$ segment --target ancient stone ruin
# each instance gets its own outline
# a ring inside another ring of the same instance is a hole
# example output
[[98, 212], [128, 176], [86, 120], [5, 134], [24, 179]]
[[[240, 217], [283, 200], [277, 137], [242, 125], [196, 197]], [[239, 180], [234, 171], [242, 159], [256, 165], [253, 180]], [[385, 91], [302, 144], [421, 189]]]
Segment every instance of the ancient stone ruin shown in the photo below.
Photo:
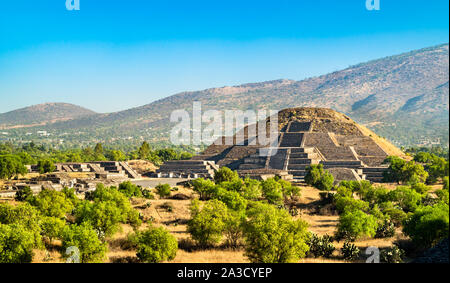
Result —
[[[244, 138], [244, 143], [238, 143], [235, 134], [232, 145], [223, 145], [227, 137], [223, 137], [210, 146], [200, 155], [194, 157], [190, 160], [165, 162], [157, 172], [159, 177], [211, 177], [217, 167], [225, 166], [236, 171], [242, 176], [262, 179], [277, 175], [285, 179], [289, 179], [295, 182], [303, 182], [307, 166], [320, 163], [333, 174], [336, 180], [369, 180], [375, 182], [381, 181], [383, 173], [387, 167], [383, 162], [388, 155], [402, 155], [401, 151], [366, 128], [362, 127], [345, 115], [329, 109], [319, 108], [294, 108], [282, 110], [278, 114], [278, 143], [269, 146], [258, 144], [258, 125], [249, 125], [239, 132]], [[267, 138], [271, 119], [267, 118], [265, 122]], [[265, 156], [262, 152], [273, 151], [273, 155]]]

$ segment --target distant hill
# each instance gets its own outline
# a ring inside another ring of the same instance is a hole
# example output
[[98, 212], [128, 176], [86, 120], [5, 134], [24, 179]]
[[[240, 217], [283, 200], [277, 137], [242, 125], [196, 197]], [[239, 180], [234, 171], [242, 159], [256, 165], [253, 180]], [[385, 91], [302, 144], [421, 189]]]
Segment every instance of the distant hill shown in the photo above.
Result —
[[[449, 123], [449, 45], [445, 44], [367, 62], [325, 75], [300, 81], [288, 80], [279, 80], [228, 87], [229, 86], [198, 91], [180, 93], [143, 106], [115, 113], [84, 116], [77, 119], [51, 124], [46, 129], [57, 131], [76, 131], [79, 138], [93, 137], [107, 141], [109, 137], [120, 138], [132, 137], [149, 140], [157, 140], [168, 139], [170, 127], [169, 116], [173, 110], [182, 108], [191, 111], [193, 100], [202, 102], [203, 110], [214, 109], [281, 109], [295, 107], [326, 107], [344, 113], [357, 122], [392, 141], [394, 144], [406, 146], [432, 142], [438, 140], [441, 144], [448, 145]], [[80, 131], [86, 135], [79, 135]]]
[[5, 113], [0, 114], [0, 129], [5, 129], [19, 127], [29, 127], [35, 125], [44, 125], [54, 123], [60, 121], [64, 121], [96, 114], [95, 112], [76, 105], [65, 103], [44, 103], [46, 104], [41, 104], [23, 108]]

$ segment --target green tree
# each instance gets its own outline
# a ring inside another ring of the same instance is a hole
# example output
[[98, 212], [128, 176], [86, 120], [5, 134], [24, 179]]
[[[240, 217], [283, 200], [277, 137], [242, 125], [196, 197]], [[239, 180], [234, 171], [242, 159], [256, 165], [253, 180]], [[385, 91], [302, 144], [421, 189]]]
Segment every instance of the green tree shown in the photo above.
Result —
[[175, 237], [168, 232], [167, 230], [161, 227], [157, 228], [151, 227], [146, 230], [137, 233], [137, 257], [143, 262], [152, 263], [156, 263], [173, 260], [175, 258], [178, 248], [178, 243]]
[[10, 225], [13, 224], [21, 225], [25, 229], [30, 232], [33, 236], [33, 248], [42, 248], [42, 241], [40, 225], [41, 217], [37, 209], [26, 203], [14, 206], [7, 204], [0, 203], [0, 224]]
[[388, 169], [384, 172], [383, 173], [383, 178], [385, 182], [400, 182], [402, 178], [402, 172], [404, 165], [405, 167], [406, 162], [405, 160], [400, 158], [396, 156], [388, 156], [384, 161], [385, 164], [389, 164], [389, 165]]
[[214, 175], [214, 182], [217, 184], [219, 184], [223, 182], [232, 182], [239, 179], [239, 176], [237, 172], [230, 169], [226, 167], [221, 167]]
[[79, 203], [76, 209], [75, 214], [77, 223], [81, 223], [85, 222], [88, 223], [95, 229], [99, 232], [99, 235], [111, 236], [115, 233], [120, 230], [120, 223], [125, 223], [128, 218], [127, 214], [123, 214], [120, 208], [116, 206], [114, 202], [110, 201], [104, 201], [91, 203], [86, 201]]
[[129, 198], [134, 197], [142, 197], [142, 191], [140, 187], [134, 184], [129, 181], [125, 181], [120, 184], [118, 190], [122, 193]]
[[26, 186], [21, 188], [16, 192], [15, 199], [15, 200], [20, 201], [31, 201], [33, 197], [33, 193], [30, 187], [28, 186]]
[[41, 221], [41, 235], [48, 239], [49, 242], [52, 243], [53, 239], [61, 237], [66, 223], [65, 220], [53, 217], [43, 217]]
[[103, 147], [101, 143], [97, 143], [94, 149], [94, 154], [98, 156], [103, 155]]
[[244, 226], [246, 216], [244, 211], [237, 211], [229, 209], [226, 217], [224, 223], [225, 223], [224, 232], [225, 237], [228, 245], [233, 248], [237, 248], [243, 235], [243, 224]]
[[188, 231], [191, 235], [191, 237], [203, 247], [216, 244], [222, 239], [222, 234], [225, 227], [225, 220], [227, 216], [227, 207], [223, 202], [214, 199], [206, 202], [201, 210], [197, 200], [194, 200], [191, 206], [191, 218], [188, 223]]
[[105, 257], [107, 250], [107, 244], [102, 242], [98, 237], [97, 233], [88, 223], [82, 223], [79, 225], [74, 224], [66, 227], [63, 232], [62, 239], [62, 244], [63, 250], [67, 250], [67, 248], [72, 247], [76, 247], [80, 252], [80, 261], [83, 263], [101, 262]]
[[305, 182], [309, 185], [315, 187], [320, 190], [325, 191], [329, 191], [333, 188], [334, 179], [333, 175], [327, 171], [323, 169], [323, 164], [316, 164], [318, 165], [313, 164], [313, 165], [307, 167], [306, 169]]
[[269, 203], [274, 204], [279, 204], [283, 201], [283, 196], [282, 185], [273, 178], [269, 178], [261, 183], [261, 184], [263, 195], [267, 200]]
[[216, 192], [216, 186], [213, 181], [209, 180], [206, 180], [202, 178], [197, 178], [199, 179], [192, 180], [193, 190], [197, 192], [198, 193], [201, 200], [206, 200], [212, 198], [212, 197]]
[[439, 203], [433, 206], [426, 206], [418, 208], [405, 222], [403, 232], [412, 239], [416, 246], [427, 248], [433, 246], [441, 240], [448, 237], [449, 233], [449, 204]]
[[352, 240], [365, 237], [374, 237], [376, 233], [378, 226], [378, 222], [375, 216], [367, 214], [360, 210], [355, 210], [351, 211], [349, 210], [341, 214], [339, 218], [338, 228], [337, 233], [337, 238], [343, 238]]
[[31, 200], [31, 204], [34, 206], [45, 216], [60, 218], [64, 218], [66, 213], [73, 212], [74, 206], [70, 200], [66, 198], [66, 195], [62, 192], [52, 190], [48, 190], [44, 189], [36, 197]]
[[37, 165], [38, 171], [42, 174], [54, 172], [56, 167], [52, 161], [48, 159], [43, 159], [45, 160], [39, 160]]
[[157, 193], [160, 197], [161, 198], [166, 198], [170, 196], [171, 194], [171, 188], [169, 184], [160, 184], [155, 187]]
[[282, 187], [282, 190], [283, 196], [287, 199], [292, 201], [299, 197], [300, 195], [301, 190], [300, 187], [294, 185], [286, 180], [281, 179], [277, 181], [279, 182]]
[[0, 179], [10, 179], [15, 176], [19, 175], [23, 175], [27, 173], [27, 169], [26, 168], [23, 164], [21, 160], [21, 159], [16, 156], [12, 155], [0, 155]]
[[358, 210], [366, 212], [370, 211], [369, 210], [369, 203], [362, 200], [355, 199], [351, 197], [347, 197], [337, 196], [335, 202], [336, 200], [336, 208], [339, 213], [343, 213], [347, 211], [353, 211]]
[[406, 163], [402, 169], [400, 182], [401, 181], [405, 183], [412, 183], [412, 184], [420, 182], [420, 183], [424, 183], [427, 179], [429, 175], [427, 171], [426, 172], [423, 166], [423, 165], [413, 162], [415, 161], [411, 161]]
[[144, 141], [140, 147], [138, 151], [138, 157], [143, 160], [147, 159], [150, 153], [151, 149], [150, 150], [150, 145], [146, 142]]
[[447, 176], [443, 178], [443, 189], [448, 191], [449, 189], [449, 177]]
[[423, 196], [414, 190], [409, 187], [405, 186], [399, 186], [394, 190], [389, 192], [389, 197], [391, 201], [395, 203], [399, 206], [406, 212], [413, 212], [418, 206]]
[[260, 203], [248, 211], [248, 219], [245, 224], [244, 232], [245, 242], [245, 253], [251, 262], [260, 263], [278, 263], [295, 262], [304, 257], [309, 249], [308, 245], [306, 244], [309, 234], [307, 231], [308, 224], [301, 220], [293, 220], [285, 210], [280, 210], [271, 205]]
[[262, 183], [257, 180], [252, 179], [248, 178], [244, 178], [244, 185], [241, 190], [240, 192], [244, 198], [248, 199], [249, 200], [257, 200], [262, 197], [262, 193], [261, 184]]
[[219, 200], [226, 204], [228, 208], [239, 211], [241, 210], [245, 210], [247, 206], [247, 200], [241, 196], [238, 192], [234, 191], [229, 191], [222, 189], [217, 196]]
[[412, 189], [418, 193], [423, 195], [427, 193], [427, 192], [432, 188], [422, 183], [417, 183], [412, 185], [411, 184], [411, 189]]
[[16, 223], [7, 225], [3, 224], [0, 224], [0, 263], [31, 263], [33, 256], [33, 249], [35, 246], [35, 237], [33, 232], [27, 229], [21, 224]]
[[112, 150], [108, 151], [105, 157], [109, 160], [114, 161], [125, 161], [127, 160], [127, 156], [122, 151], [118, 150]]

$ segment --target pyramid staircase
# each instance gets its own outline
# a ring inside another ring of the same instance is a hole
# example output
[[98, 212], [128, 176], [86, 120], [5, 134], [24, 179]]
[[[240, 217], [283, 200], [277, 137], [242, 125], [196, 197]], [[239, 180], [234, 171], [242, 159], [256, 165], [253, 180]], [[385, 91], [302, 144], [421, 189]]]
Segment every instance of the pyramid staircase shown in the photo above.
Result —
[[179, 177], [186, 178], [213, 178], [214, 174], [218, 167], [215, 165], [214, 161], [194, 160], [174, 160], [172, 161], [168, 161], [161, 165], [159, 169], [156, 172], [158, 178], [168, 177], [169, 178], [175, 178]]
[[298, 182], [303, 182], [306, 174], [306, 168], [313, 164], [318, 164], [321, 160], [320, 156], [313, 147], [300, 147], [296, 148], [292, 148], [288, 149], [288, 154], [286, 159], [285, 170], [287, 170], [290, 175], [291, 173], [294, 177], [294, 180]]

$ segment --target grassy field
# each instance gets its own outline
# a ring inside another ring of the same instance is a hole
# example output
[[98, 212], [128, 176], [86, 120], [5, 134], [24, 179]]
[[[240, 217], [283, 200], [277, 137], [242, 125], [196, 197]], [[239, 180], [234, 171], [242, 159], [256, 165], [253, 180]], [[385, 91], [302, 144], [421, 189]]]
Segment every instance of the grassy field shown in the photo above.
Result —
[[[213, 248], [202, 250], [198, 249], [187, 231], [187, 222], [190, 217], [189, 206], [192, 199], [198, 196], [190, 189], [179, 187], [177, 192], [172, 194], [181, 194], [190, 198], [185, 200], [165, 199], [157, 199], [152, 200], [140, 199], [132, 199], [132, 204], [135, 209], [139, 210], [146, 220], [152, 219], [153, 226], [163, 226], [168, 230], [178, 239], [179, 247], [176, 257], [172, 262], [181, 263], [243, 263], [248, 261], [242, 248], [233, 250], [221, 244]], [[311, 187], [302, 187], [302, 194], [296, 204], [299, 209], [299, 215], [294, 217], [304, 219], [309, 225], [309, 231], [321, 235], [334, 235], [339, 217], [338, 215], [318, 213], [317, 206], [320, 199], [318, 190]], [[137, 262], [136, 251], [126, 248], [128, 234], [133, 232], [132, 226], [123, 224], [121, 232], [117, 233], [111, 238], [107, 240], [108, 250], [106, 262], [127, 263]], [[365, 239], [354, 242], [363, 253], [367, 247], [375, 246], [381, 248], [392, 246], [394, 241], [405, 238], [398, 229], [396, 237], [384, 239]], [[39, 250], [35, 251], [34, 262], [59, 262], [64, 261], [58, 251], [61, 242], [55, 241], [49, 252]], [[336, 250], [331, 258], [306, 258], [301, 260], [302, 263], [346, 263], [338, 253], [344, 242], [334, 242]], [[144, 223], [139, 229], [145, 229], [150, 224]], [[171, 211], [166, 208], [168, 205], [173, 207]], [[145, 206], [147, 202], [151, 203], [150, 207]], [[393, 184], [390, 189], [396, 188]], [[364, 262], [363, 258], [358, 262]]]

